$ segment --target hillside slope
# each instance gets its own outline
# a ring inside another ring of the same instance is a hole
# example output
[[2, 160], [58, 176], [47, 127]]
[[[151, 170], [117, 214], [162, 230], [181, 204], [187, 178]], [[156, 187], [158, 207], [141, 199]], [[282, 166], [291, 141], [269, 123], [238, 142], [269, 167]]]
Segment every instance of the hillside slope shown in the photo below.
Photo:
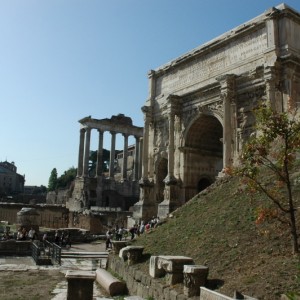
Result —
[[[235, 290], [258, 298], [271, 300], [280, 299], [280, 294], [292, 291], [300, 291], [300, 282], [298, 278], [300, 265], [298, 257], [292, 255], [292, 248], [288, 229], [277, 222], [266, 222], [260, 225], [255, 225], [256, 209], [264, 199], [259, 195], [252, 197], [240, 190], [238, 181], [234, 178], [228, 178], [219, 181], [191, 200], [172, 214], [163, 225], [157, 227], [149, 233], [142, 235], [137, 239], [136, 243], [145, 246], [144, 252], [153, 255], [185, 255], [193, 258], [196, 264], [206, 264], [209, 268], [209, 287], [231, 297]], [[147, 271], [148, 265], [141, 266]]]

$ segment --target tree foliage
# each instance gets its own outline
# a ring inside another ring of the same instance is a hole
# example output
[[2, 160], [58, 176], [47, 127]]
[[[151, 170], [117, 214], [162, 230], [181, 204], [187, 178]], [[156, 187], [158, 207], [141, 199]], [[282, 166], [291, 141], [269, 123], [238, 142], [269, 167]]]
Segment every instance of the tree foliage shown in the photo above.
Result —
[[[91, 176], [95, 176], [96, 172], [97, 158], [97, 151], [92, 151], [90, 152], [89, 163], [89, 175]], [[106, 149], [103, 149], [102, 158], [102, 170], [103, 172], [107, 172], [110, 158], [110, 151]]]
[[[295, 186], [292, 176], [300, 146], [300, 123], [296, 116], [296, 112], [286, 112], [280, 113], [272, 110], [271, 108], [261, 105], [255, 110], [256, 120], [256, 135], [252, 136], [245, 145], [241, 157], [241, 165], [237, 170], [237, 174], [242, 176], [250, 190], [254, 191], [258, 191], [264, 194], [271, 200], [272, 206], [271, 208], [260, 209], [257, 220], [258, 223], [263, 221], [267, 218], [275, 218], [289, 225], [293, 248], [293, 252], [299, 252], [298, 238], [296, 218], [296, 205], [293, 191]], [[265, 175], [270, 173], [270, 177]]]
[[57, 180], [57, 184], [56, 188], [65, 188], [69, 187], [72, 182], [73, 182], [76, 177], [77, 173], [77, 169], [73, 167], [71, 167], [60, 176]]
[[56, 189], [57, 183], [57, 169], [55, 168], [53, 168], [50, 175], [48, 183], [48, 191], [54, 191]]

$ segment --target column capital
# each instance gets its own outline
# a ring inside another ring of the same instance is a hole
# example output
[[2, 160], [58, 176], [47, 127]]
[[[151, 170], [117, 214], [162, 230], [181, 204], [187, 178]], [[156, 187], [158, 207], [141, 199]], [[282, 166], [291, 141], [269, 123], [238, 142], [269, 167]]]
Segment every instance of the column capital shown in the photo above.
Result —
[[148, 106], [143, 106], [141, 109], [144, 115], [144, 119], [147, 120], [145, 119], [150, 119], [152, 116], [152, 107]]
[[235, 83], [236, 75], [234, 74], [225, 74], [227, 75], [223, 75], [216, 78], [219, 82], [221, 86], [220, 89], [220, 95], [224, 103], [225, 100], [226, 101], [234, 102], [235, 100]]

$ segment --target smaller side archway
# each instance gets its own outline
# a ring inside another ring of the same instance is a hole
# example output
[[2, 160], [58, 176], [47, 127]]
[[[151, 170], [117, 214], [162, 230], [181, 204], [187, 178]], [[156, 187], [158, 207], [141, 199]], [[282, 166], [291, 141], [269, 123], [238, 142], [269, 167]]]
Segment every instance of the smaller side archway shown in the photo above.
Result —
[[157, 194], [156, 198], [156, 202], [159, 203], [163, 201], [164, 199], [164, 190], [165, 186], [164, 179], [167, 177], [168, 173], [168, 160], [165, 158], [161, 158], [161, 159], [158, 164], [156, 173], [157, 173], [156, 179], [157, 185], [157, 190], [156, 194]]
[[204, 190], [209, 186], [213, 183], [212, 182], [209, 178], [205, 177], [203, 177], [198, 181], [197, 188], [197, 192], [199, 193]]

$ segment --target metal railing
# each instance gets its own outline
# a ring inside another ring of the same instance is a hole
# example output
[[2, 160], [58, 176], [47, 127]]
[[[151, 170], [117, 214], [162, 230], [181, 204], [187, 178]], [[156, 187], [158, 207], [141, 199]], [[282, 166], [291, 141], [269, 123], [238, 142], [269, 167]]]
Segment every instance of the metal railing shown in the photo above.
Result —
[[52, 243], [48, 241], [40, 242], [41, 241], [36, 241], [32, 243], [32, 256], [36, 263], [36, 264], [40, 264], [42, 258], [43, 259], [50, 259], [52, 264], [61, 264], [61, 248], [58, 244]]
[[61, 247], [55, 243], [52, 244], [50, 243], [52, 246], [52, 250], [51, 257], [53, 262], [57, 264], [61, 265]]

